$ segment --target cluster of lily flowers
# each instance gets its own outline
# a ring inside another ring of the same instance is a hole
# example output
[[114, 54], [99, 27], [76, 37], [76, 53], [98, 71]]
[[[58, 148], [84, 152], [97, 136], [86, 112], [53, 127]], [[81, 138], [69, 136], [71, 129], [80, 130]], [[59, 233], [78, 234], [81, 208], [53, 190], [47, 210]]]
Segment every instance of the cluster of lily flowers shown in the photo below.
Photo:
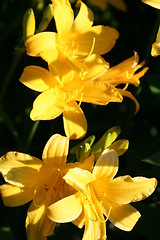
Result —
[[[113, 48], [119, 36], [118, 31], [112, 27], [99, 25], [93, 27], [94, 16], [92, 11], [82, 1], [78, 0], [75, 5], [78, 9], [78, 13], [75, 19], [71, 3], [67, 0], [52, 0], [52, 4], [47, 7], [42, 18], [42, 21], [35, 33], [35, 19], [33, 10], [28, 10], [23, 20], [24, 30], [24, 37], [27, 54], [36, 57], [41, 57], [48, 65], [48, 69], [32, 65], [25, 68], [20, 78], [21, 83], [33, 90], [40, 92], [33, 104], [33, 108], [30, 114], [31, 120], [49, 120], [54, 119], [63, 114], [63, 123], [66, 136], [62, 136], [57, 133], [50, 137], [45, 146], [42, 155], [42, 160], [24, 153], [14, 152], [9, 152], [0, 158], [0, 170], [6, 183], [0, 186], [3, 201], [6, 206], [19, 206], [31, 201], [26, 218], [26, 230], [28, 240], [45, 239], [52, 234], [57, 223], [71, 222], [80, 228], [84, 227], [83, 240], [90, 240], [106, 239], [106, 224], [108, 220], [117, 227], [125, 231], [131, 231], [141, 215], [130, 203], [142, 200], [150, 196], [156, 188], [157, 182], [156, 178], [132, 177], [128, 175], [116, 177], [119, 165], [119, 158], [128, 148], [128, 141], [124, 139], [115, 141], [120, 132], [119, 127], [114, 127], [108, 130], [98, 142], [94, 143], [94, 135], [88, 138], [70, 150], [70, 154], [74, 155], [74, 162], [67, 161], [69, 152], [69, 140], [83, 138], [87, 131], [87, 121], [81, 107], [82, 102], [100, 105], [106, 105], [111, 102], [122, 102], [124, 96], [132, 99], [135, 103], [136, 108], [135, 112], [139, 111], [139, 105], [136, 99], [127, 89], [128, 85], [132, 84], [138, 87], [140, 83], [139, 79], [146, 73], [147, 68], [143, 66], [145, 62], [139, 63], [138, 55], [135, 51], [133, 56], [115, 66], [111, 67], [102, 56]], [[53, 16], [54, 18], [57, 32], [45, 31]], [[90, 1], [101, 4], [102, 9], [106, 7], [108, 1]], [[125, 10], [124, 1], [119, 1], [121, 7]]]

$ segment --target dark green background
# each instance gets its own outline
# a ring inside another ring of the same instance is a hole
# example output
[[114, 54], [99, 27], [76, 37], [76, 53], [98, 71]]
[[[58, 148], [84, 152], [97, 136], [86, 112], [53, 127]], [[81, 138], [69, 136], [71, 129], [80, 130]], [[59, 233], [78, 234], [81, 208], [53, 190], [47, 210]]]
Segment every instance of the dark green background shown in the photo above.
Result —
[[[155, 40], [160, 18], [160, 11], [144, 4], [139, 0], [125, 0], [127, 7], [127, 13], [121, 12], [109, 6], [107, 10], [103, 12], [96, 7], [92, 8], [95, 15], [95, 24], [102, 24], [115, 27], [121, 35], [112, 51], [103, 56], [112, 66], [132, 56], [134, 50], [139, 53], [140, 61], [145, 60], [149, 69], [145, 76], [141, 79], [141, 86], [137, 89], [131, 85], [129, 88], [139, 101], [141, 107], [137, 115], [134, 115], [135, 105], [130, 99], [124, 99], [123, 104], [113, 103], [106, 106], [96, 106], [82, 103], [82, 109], [84, 110], [88, 123], [88, 131], [86, 137], [94, 134], [97, 140], [101, 137], [106, 130], [116, 125], [121, 126], [121, 132], [119, 139], [125, 138], [129, 140], [130, 144], [128, 151], [120, 158], [120, 164], [119, 175], [130, 174], [132, 177], [137, 176], [156, 177], [158, 180], [160, 176], [160, 89], [160, 57], [154, 58], [150, 56], [151, 45]], [[64, 135], [62, 116], [52, 121], [48, 121], [34, 122], [30, 120], [29, 115], [33, 101], [38, 94], [19, 83], [19, 79], [24, 67], [31, 64], [35, 64], [46, 67], [46, 64], [41, 59], [30, 57], [21, 51], [22, 41], [22, 21], [24, 13], [28, 8], [32, 7], [35, 12], [37, 23], [39, 23], [41, 18], [43, 7], [47, 5], [51, 1], [1, 0], [0, 9], [0, 119], [0, 156], [11, 150], [19, 151], [30, 154], [40, 158], [45, 144], [52, 134], [57, 133]], [[131, 232], [124, 232], [107, 223], [107, 231], [108, 239], [115, 240], [121, 239], [126, 240], [156, 240], [160, 231], [160, 189], [158, 185], [154, 194], [146, 200], [142, 202], [133, 204], [141, 213], [142, 215], [139, 221]], [[14, 208], [4, 207], [2, 201], [0, 203], [0, 240], [13, 240], [26, 239], [25, 229], [24, 224], [28, 205]], [[81, 237], [83, 232], [71, 224], [63, 224], [57, 227], [53, 235], [48, 239], [62, 239], [77, 240]], [[51, 22], [48, 29], [52, 30], [55, 22]], [[74, 146], [77, 142], [71, 141], [69, 146]], [[149, 162], [144, 162], [145, 158]]]

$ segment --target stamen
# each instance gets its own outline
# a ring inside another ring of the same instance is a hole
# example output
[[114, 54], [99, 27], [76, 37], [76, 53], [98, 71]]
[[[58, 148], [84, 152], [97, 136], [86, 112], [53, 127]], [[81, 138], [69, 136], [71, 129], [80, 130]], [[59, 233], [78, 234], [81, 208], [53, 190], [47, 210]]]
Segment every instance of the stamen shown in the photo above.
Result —
[[87, 57], [91, 56], [93, 52], [95, 45], [95, 38], [94, 36], [92, 43], [91, 49]]
[[123, 89], [125, 91], [127, 88], [129, 84], [127, 82], [125, 86]]
[[79, 104], [78, 104], [80, 108], [82, 102], [83, 94], [82, 92], [81, 94]]
[[112, 207], [110, 206], [108, 213], [106, 217], [105, 221], [106, 223], [109, 218], [111, 211]]

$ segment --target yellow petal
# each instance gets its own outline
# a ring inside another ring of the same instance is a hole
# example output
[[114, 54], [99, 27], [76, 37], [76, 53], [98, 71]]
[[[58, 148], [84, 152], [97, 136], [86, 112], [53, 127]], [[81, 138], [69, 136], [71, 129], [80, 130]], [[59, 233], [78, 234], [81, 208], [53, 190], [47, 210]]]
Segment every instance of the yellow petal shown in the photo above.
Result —
[[116, 141], [109, 146], [109, 149], [114, 149], [112, 150], [116, 151], [117, 155], [119, 156], [124, 154], [128, 148], [129, 144], [129, 141], [124, 139], [125, 140], [120, 140]]
[[68, 82], [72, 81], [73, 76], [71, 75], [73, 75], [72, 71], [73, 73], [73, 69], [74, 67], [76, 71], [77, 69], [69, 60], [64, 54], [65, 53], [61, 53], [61, 51], [59, 51], [57, 57], [55, 61], [50, 62], [49, 67], [49, 69], [53, 76], [57, 77], [57, 74], [61, 80], [61, 82], [66, 83], [63, 80], [64, 77], [65, 79], [67, 75], [69, 75]]
[[28, 39], [25, 43], [25, 45], [27, 50], [27, 54], [33, 56], [39, 56], [41, 52], [47, 51], [56, 50], [56, 33], [52, 32], [43, 32], [36, 34]]
[[66, 135], [67, 137], [68, 135], [69, 139], [78, 139], [84, 137], [86, 133], [87, 129], [87, 122], [84, 114], [82, 110], [78, 104], [74, 101], [70, 101], [65, 108], [64, 112], [63, 113], [63, 119], [64, 127]]
[[44, 149], [43, 152], [42, 158], [45, 163], [51, 167], [60, 167], [64, 164], [66, 163], [68, 153], [69, 143], [69, 139], [66, 137], [62, 136], [58, 134], [54, 134], [54, 135], [50, 137], [50, 138], [46, 144]]
[[4, 205], [11, 207], [21, 206], [22, 205], [32, 200], [33, 196], [34, 188], [22, 188], [8, 184], [4, 184], [0, 186], [0, 189], [1, 195]]
[[97, 161], [92, 173], [98, 178], [104, 177], [104, 178], [108, 179], [112, 179], [116, 174], [118, 170], [119, 162], [117, 154], [114, 150], [105, 149], [100, 156]]
[[128, 71], [132, 70], [130, 69], [135, 69], [133, 68], [140, 65], [138, 65], [139, 57], [138, 55], [135, 51], [133, 56], [110, 68], [100, 77], [100, 80], [105, 82], [107, 83], [114, 84], [112, 85], [116, 86], [119, 84], [124, 84], [128, 83], [133, 84], [136, 86], [140, 85], [139, 84], [139, 80], [138, 78], [136, 82], [131, 76], [130, 78]]
[[56, 62], [58, 58], [58, 50], [57, 49], [55, 50], [50, 50], [42, 52], [40, 52], [40, 54], [41, 58], [45, 60], [48, 64], [52, 63], [56, 63]]
[[159, 55], [160, 55], [160, 27], [159, 25], [158, 32], [156, 37], [156, 41], [152, 44], [151, 55], [155, 57]]
[[148, 197], [152, 194], [155, 189], [157, 184], [157, 180], [154, 178], [149, 179], [149, 178], [142, 177], [138, 177], [132, 178], [129, 176], [125, 176], [121, 177], [118, 177], [113, 180], [109, 182], [104, 186], [101, 186], [105, 189], [104, 190], [106, 193], [107, 198], [113, 202], [119, 204], [127, 204], [131, 202], [141, 201], [142, 200]]
[[116, 8], [125, 12], [126, 10], [126, 5], [124, 1], [125, 0], [108, 0], [108, 4], [109, 3]]
[[78, 218], [71, 222], [74, 224], [79, 228], [82, 228], [84, 226], [85, 222], [84, 214], [84, 210], [82, 210], [82, 211]]
[[[137, 210], [130, 205], [129, 204], [123, 205], [116, 204], [112, 202], [111, 202], [106, 198], [104, 198], [103, 203], [104, 210], [104, 214], [109, 217], [109, 220], [113, 225], [122, 230], [127, 231], [131, 231], [134, 226], [140, 217], [141, 215]], [[109, 213], [109, 216], [108, 215]]]
[[43, 206], [36, 208], [32, 201], [27, 213], [26, 223], [27, 239], [31, 239], [46, 240], [46, 237], [52, 234], [56, 224], [47, 217], [47, 208], [45, 205], [41, 205]]
[[160, 42], [155, 42], [152, 44], [151, 55], [154, 57], [156, 57], [160, 55]]
[[44, 204], [45, 201], [47, 197], [47, 192], [45, 188], [46, 188], [45, 184], [41, 184], [37, 186], [34, 192], [33, 199], [34, 204], [36, 207], [40, 207], [43, 203]]
[[160, 9], [160, 1], [158, 0], [142, 0], [142, 2], [151, 6], [155, 8]]
[[[80, 33], [72, 33], [68, 36], [65, 36], [65, 40], [67, 43], [67, 48], [73, 50], [73, 41], [76, 46], [77, 46], [76, 51], [76, 55], [84, 56], [88, 56], [88, 55], [91, 51], [94, 40], [95, 39], [94, 49], [93, 49], [92, 53], [95, 54], [100, 54], [100, 55], [104, 54], [108, 52], [112, 49], [115, 44], [117, 39], [119, 36], [118, 31], [115, 29], [107, 26], [97, 25], [99, 26], [94, 26], [90, 28], [90, 29]], [[68, 42], [67, 40], [68, 38]]]
[[57, 82], [53, 75], [48, 71], [45, 69], [41, 67], [35, 66], [29, 66], [25, 68], [20, 78], [21, 83], [22, 83], [26, 86], [33, 90], [37, 91], [42, 92], [46, 90], [51, 87], [55, 87], [56, 84], [57, 86]]
[[117, 91], [115, 87], [109, 84], [104, 84], [98, 81], [85, 81], [84, 84], [82, 92], [83, 92], [81, 96], [80, 95], [79, 99], [76, 99], [80, 101], [80, 96], [83, 102], [86, 102], [95, 104], [100, 105], [106, 105], [110, 102], [121, 102], [123, 98], [122, 98], [121, 94]]
[[76, 32], [86, 29], [90, 28], [93, 24], [94, 16], [92, 11], [81, 1], [77, 2], [80, 3], [80, 9], [73, 23], [73, 25], [71, 31], [78, 31]]
[[114, 207], [114, 205], [111, 209], [111, 212], [109, 218], [109, 219], [113, 225], [114, 225], [120, 229], [126, 231], [131, 231], [140, 217], [141, 215], [136, 209], [131, 206], [132, 205], [126, 204], [128, 205], [118, 205]]
[[34, 120], [48, 120], [53, 119], [59, 116], [63, 112], [64, 104], [62, 100], [61, 102], [59, 101], [57, 102], [56, 94], [56, 90], [52, 88], [49, 89], [39, 95], [35, 100], [33, 104], [33, 108], [30, 114], [31, 119]]
[[84, 80], [94, 80], [99, 77], [106, 72], [109, 67], [109, 63], [106, 62], [100, 55], [96, 54], [91, 54], [93, 55], [86, 57], [88, 58], [85, 58], [84, 62], [88, 69], [88, 70], [84, 77]]
[[63, 223], [70, 222], [78, 218], [82, 211], [82, 207], [81, 200], [78, 194], [74, 194], [74, 195], [69, 196], [60, 200], [57, 202], [53, 204], [48, 207], [48, 211], [47, 214], [49, 218], [53, 221], [60, 223]]
[[59, 35], [62, 35], [69, 32], [69, 31], [72, 26], [74, 18], [74, 14], [70, 4], [68, 0], [52, 0], [53, 9], [53, 13], [56, 25], [56, 28]]
[[69, 169], [69, 170], [65, 175], [64, 177], [63, 177], [66, 182], [78, 191], [80, 191], [83, 195], [87, 194], [86, 191], [86, 185], [95, 180], [96, 180], [96, 177], [88, 171], [86, 170], [84, 170], [80, 168], [72, 168], [74, 169]]
[[15, 152], [9, 152], [0, 158], [0, 171], [4, 177], [5, 181], [16, 186], [23, 187], [32, 187], [39, 183], [45, 176], [46, 173], [48, 169], [45, 166], [42, 161], [36, 158], [26, 154]]

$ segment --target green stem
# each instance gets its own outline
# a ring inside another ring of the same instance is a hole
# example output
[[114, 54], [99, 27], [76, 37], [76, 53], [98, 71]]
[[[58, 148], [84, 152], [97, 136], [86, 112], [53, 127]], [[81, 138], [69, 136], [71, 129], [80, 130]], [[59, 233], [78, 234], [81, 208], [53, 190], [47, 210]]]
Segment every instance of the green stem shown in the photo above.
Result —
[[25, 151], [29, 151], [28, 150], [30, 146], [34, 136], [39, 125], [40, 121], [38, 121], [34, 122], [34, 123], [29, 134], [28, 133], [28, 138], [26, 142], [25, 149]]
[[11, 80], [18, 65], [21, 59], [23, 52], [17, 51], [17, 52], [13, 61], [10, 68], [8, 73], [1, 88], [0, 93], [0, 102], [2, 102], [4, 97], [5, 97], [5, 95], [7, 91], [9, 84]]

